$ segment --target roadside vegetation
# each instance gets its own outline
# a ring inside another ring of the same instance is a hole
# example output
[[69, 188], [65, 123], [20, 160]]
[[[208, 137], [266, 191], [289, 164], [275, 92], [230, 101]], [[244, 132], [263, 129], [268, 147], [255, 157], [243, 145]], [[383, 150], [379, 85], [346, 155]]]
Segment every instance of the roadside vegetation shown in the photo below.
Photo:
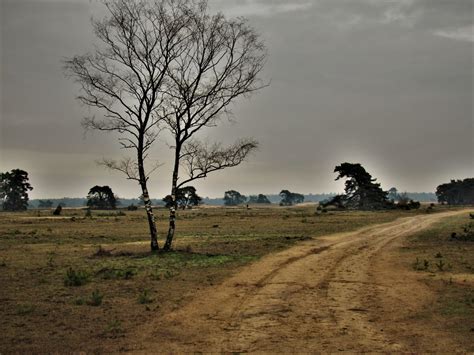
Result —
[[412, 268], [435, 295], [435, 302], [426, 305], [421, 314], [413, 317], [440, 330], [448, 331], [461, 347], [469, 351], [474, 351], [474, 346], [472, 340], [474, 332], [474, 240], [455, 238], [469, 233], [473, 219], [467, 213], [446, 219], [430, 229], [417, 234], [410, 238], [403, 249], [401, 255], [407, 268]]

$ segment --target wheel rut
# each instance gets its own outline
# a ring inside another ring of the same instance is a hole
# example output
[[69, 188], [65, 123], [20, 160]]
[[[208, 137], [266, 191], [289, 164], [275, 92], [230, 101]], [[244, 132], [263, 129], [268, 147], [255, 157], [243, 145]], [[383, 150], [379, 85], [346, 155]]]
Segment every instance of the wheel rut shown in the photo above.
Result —
[[[144, 352], [157, 351], [177, 351], [261, 352], [354, 351], [409, 351], [402, 339], [394, 339], [386, 334], [383, 323], [377, 315], [386, 313], [387, 303], [382, 307], [379, 300], [387, 290], [401, 284], [414, 281], [397, 277], [380, 279], [377, 268], [378, 262], [393, 242], [426, 228], [440, 219], [465, 211], [457, 211], [405, 218], [389, 223], [368, 227], [355, 232], [332, 235], [306, 241], [292, 248], [266, 257], [244, 269], [221, 284], [196, 295], [195, 299], [179, 310], [162, 316], [153, 324], [140, 330], [140, 343]], [[153, 339], [167, 339], [157, 346]], [[393, 304], [388, 306], [396, 309], [399, 305]]]

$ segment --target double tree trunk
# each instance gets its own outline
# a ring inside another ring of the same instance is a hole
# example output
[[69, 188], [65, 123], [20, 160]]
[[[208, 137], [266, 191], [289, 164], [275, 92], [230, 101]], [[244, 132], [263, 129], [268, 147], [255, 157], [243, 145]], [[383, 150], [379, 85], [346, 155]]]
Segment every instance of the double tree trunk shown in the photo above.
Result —
[[146, 212], [149, 226], [151, 242], [150, 247], [151, 247], [151, 251], [155, 251], [159, 250], [159, 247], [157, 239], [157, 231], [155, 217], [153, 213], [152, 205], [147, 187], [147, 180], [144, 168], [143, 160], [143, 156], [140, 150], [138, 152], [138, 163], [139, 181], [142, 191], [143, 202], [144, 202]]

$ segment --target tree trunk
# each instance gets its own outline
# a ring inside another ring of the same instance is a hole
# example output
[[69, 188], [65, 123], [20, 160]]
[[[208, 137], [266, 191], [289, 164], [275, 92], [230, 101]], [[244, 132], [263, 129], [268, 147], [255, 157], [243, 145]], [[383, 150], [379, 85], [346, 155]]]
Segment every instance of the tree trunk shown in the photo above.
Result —
[[164, 247], [164, 250], [171, 250], [173, 240], [176, 226], [175, 225], [176, 218], [177, 200], [176, 201], [177, 187], [178, 176], [179, 164], [180, 146], [181, 145], [177, 144], [175, 152], [175, 159], [173, 173], [172, 181], [171, 198], [172, 199], [171, 204], [169, 211], [169, 227], [166, 240]]
[[155, 217], [153, 213], [152, 205], [147, 187], [147, 180], [144, 168], [142, 150], [138, 149], [138, 168], [141, 190], [142, 188], [142, 195], [144, 203], [148, 221], [150, 233], [151, 242], [150, 247], [151, 247], [151, 251], [155, 251], [159, 250], [159, 247], [157, 239], [157, 231]]
[[147, 188], [146, 183], [142, 185], [142, 194], [148, 221], [150, 232], [151, 241], [150, 248], [151, 246], [151, 251], [155, 251], [159, 250], [159, 247], [157, 239], [157, 232], [155, 218], [153, 212], [152, 207]]

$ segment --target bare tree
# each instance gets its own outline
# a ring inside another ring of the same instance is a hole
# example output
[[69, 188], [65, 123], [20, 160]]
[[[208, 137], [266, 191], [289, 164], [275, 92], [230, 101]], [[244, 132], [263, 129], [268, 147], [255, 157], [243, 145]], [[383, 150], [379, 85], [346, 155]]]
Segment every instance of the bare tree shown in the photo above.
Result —
[[[169, 228], [164, 249], [167, 250], [171, 248], [175, 230], [176, 194], [178, 188], [193, 180], [205, 177], [211, 172], [240, 164], [250, 152], [256, 148], [257, 144], [254, 140], [242, 140], [227, 148], [217, 145], [207, 146], [195, 140], [195, 134], [204, 128], [215, 126], [223, 115], [229, 115], [231, 111], [229, 106], [236, 98], [248, 95], [266, 85], [258, 78], [266, 59], [266, 50], [256, 31], [243, 18], [227, 19], [221, 13], [209, 15], [206, 1], [201, 1], [198, 7], [189, 8], [189, 21], [186, 28], [188, 35], [186, 48], [167, 69], [167, 75], [169, 79], [166, 96], [166, 104], [169, 111], [164, 120], [174, 139], [174, 160], [171, 190], [172, 206], [170, 207]], [[190, 177], [178, 183], [180, 166], [184, 164]]]
[[190, 10], [199, 11], [200, 5], [184, 1], [166, 0], [157, 0], [153, 2], [142, 0], [104, 0], [109, 14], [102, 20], [93, 20], [92, 25], [99, 42], [92, 53], [75, 56], [65, 61], [65, 71], [81, 85], [81, 93], [78, 99], [87, 106], [97, 109], [104, 114], [102, 118], [88, 117], [83, 120], [84, 128], [117, 133], [122, 148], [135, 150], [135, 158], [117, 162], [109, 160], [104, 162], [107, 166], [125, 173], [128, 178], [137, 181], [140, 185], [147, 215], [151, 239], [151, 250], [159, 250], [156, 225], [147, 184], [150, 172], [145, 170], [145, 161], [148, 156], [149, 150], [157, 137], [159, 121], [166, 117], [164, 106], [165, 96], [165, 85], [169, 79], [170, 65], [188, 51], [189, 33], [188, 27]]

